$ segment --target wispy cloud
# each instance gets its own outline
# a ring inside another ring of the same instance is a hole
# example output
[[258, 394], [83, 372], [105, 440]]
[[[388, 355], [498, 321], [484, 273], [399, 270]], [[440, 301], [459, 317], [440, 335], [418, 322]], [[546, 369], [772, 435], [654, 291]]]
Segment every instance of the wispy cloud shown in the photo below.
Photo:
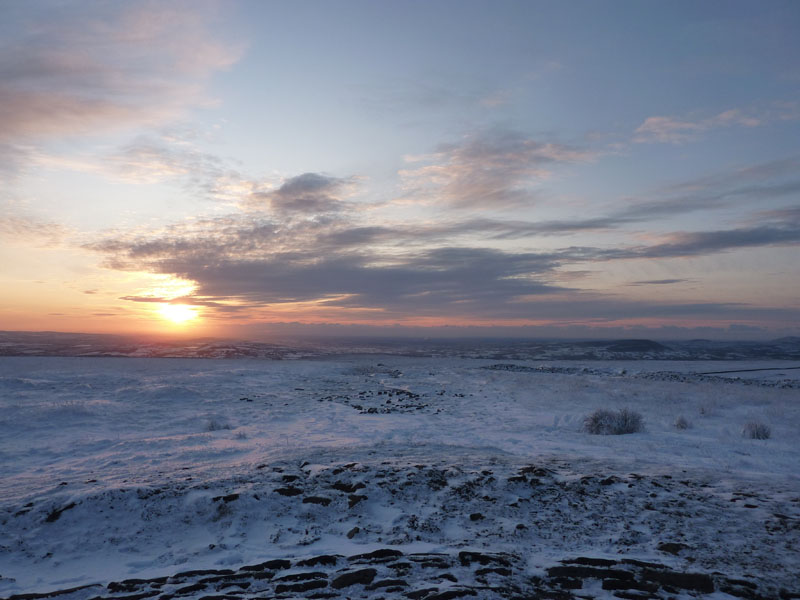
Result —
[[751, 127], [757, 127], [764, 123], [764, 118], [748, 114], [739, 109], [730, 109], [707, 118], [693, 119], [668, 116], [656, 116], [648, 117], [635, 131], [634, 142], [643, 143], [657, 142], [678, 144], [686, 142], [697, 138], [699, 134], [712, 129], [732, 126]]
[[7, 241], [14, 241], [37, 244], [41, 246], [50, 246], [60, 243], [68, 232], [67, 228], [60, 224], [27, 215], [20, 215], [6, 214], [0, 216], [0, 237]]
[[659, 280], [650, 280], [638, 281], [632, 282], [627, 285], [632, 286], [636, 286], [659, 285], [670, 285], [678, 283], [685, 283], [691, 280], [685, 279], [661, 279]]
[[408, 157], [408, 162], [417, 165], [400, 171], [412, 195], [432, 203], [440, 203], [459, 208], [501, 208], [530, 203], [535, 197], [534, 185], [547, 177], [558, 164], [591, 160], [596, 154], [590, 150], [553, 142], [541, 142], [518, 132], [495, 129], [470, 135], [455, 143], [441, 145], [435, 153], [421, 157]]
[[39, 10], [10, 12], [17, 19], [12, 34], [3, 36], [0, 51], [0, 144], [14, 147], [62, 136], [96, 134], [133, 126], [154, 126], [176, 117], [190, 107], [210, 102], [204, 91], [206, 81], [214, 72], [227, 67], [237, 60], [240, 52], [235, 44], [220, 41], [212, 28], [213, 6], [207, 3], [133, 3], [68, 2], [42, 5]]

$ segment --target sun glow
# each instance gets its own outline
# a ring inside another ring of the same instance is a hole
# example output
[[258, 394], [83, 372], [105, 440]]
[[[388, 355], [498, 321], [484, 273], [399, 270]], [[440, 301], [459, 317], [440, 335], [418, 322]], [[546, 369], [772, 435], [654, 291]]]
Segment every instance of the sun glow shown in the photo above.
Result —
[[164, 304], [159, 307], [159, 311], [162, 318], [175, 324], [182, 325], [195, 319], [199, 316], [195, 307], [183, 304]]

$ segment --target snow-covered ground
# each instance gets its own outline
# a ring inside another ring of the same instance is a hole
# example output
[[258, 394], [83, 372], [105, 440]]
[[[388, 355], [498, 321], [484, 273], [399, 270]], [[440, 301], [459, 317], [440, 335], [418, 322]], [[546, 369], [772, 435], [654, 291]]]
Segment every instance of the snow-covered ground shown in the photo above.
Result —
[[[577, 558], [648, 561], [681, 572], [714, 573], [748, 582], [737, 588], [716, 580], [716, 595], [722, 599], [745, 589], [769, 597], [800, 591], [796, 574], [800, 560], [800, 375], [797, 363], [774, 361], [689, 361], [537, 362], [383, 356], [358, 356], [294, 361], [5, 357], [0, 367], [0, 597], [137, 578], [155, 578], [198, 569], [222, 570], [225, 578], [248, 564], [289, 558], [288, 581], [304, 580], [296, 561], [322, 555], [357, 555], [388, 547], [408, 555], [439, 553], [452, 569], [431, 588], [454, 597], [483, 583], [490, 598], [491, 577], [511, 577], [522, 592], [560, 573], [561, 561]], [[644, 432], [618, 436], [590, 435], [580, 430], [585, 416], [596, 409], [627, 407], [643, 414]], [[460, 572], [472, 563], [457, 555], [464, 552], [503, 553], [511, 574]], [[768, 440], [742, 437], [747, 422], [761, 422], [772, 430]], [[401, 597], [416, 585], [413, 570], [406, 568], [404, 586], [382, 586]], [[219, 584], [207, 583], [178, 597], [219, 593]], [[585, 573], [584, 592], [611, 596]], [[375, 597], [360, 583], [347, 588], [350, 596]], [[665, 587], [673, 595], [692, 595], [702, 588]], [[93, 598], [100, 588], [87, 588], [72, 595]], [[142, 582], [127, 590], [160, 593]], [[690, 424], [685, 430], [674, 427], [679, 416]]]

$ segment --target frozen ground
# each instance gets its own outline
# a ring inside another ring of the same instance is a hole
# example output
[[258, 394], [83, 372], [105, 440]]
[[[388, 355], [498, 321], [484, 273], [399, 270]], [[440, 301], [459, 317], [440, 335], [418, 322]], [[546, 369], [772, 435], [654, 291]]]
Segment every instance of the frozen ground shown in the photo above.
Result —
[[[677, 597], [712, 594], [716, 597], [793, 597], [800, 589], [800, 372], [795, 361], [638, 361], [542, 362], [365, 356], [291, 361], [5, 357], [0, 367], [0, 597], [93, 585], [62, 597], [200, 597], [492, 597]], [[625, 436], [594, 436], [580, 431], [584, 416], [596, 409], [624, 407], [643, 414], [646, 431]], [[759, 441], [741, 436], [742, 427], [752, 420], [770, 426], [771, 438]], [[691, 426], [677, 430], [675, 420], [682, 416]]]

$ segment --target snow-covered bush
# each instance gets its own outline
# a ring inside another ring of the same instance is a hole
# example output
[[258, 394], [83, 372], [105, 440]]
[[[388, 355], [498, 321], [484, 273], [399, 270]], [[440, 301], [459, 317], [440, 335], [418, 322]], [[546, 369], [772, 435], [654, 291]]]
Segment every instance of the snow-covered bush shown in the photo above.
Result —
[[690, 428], [691, 424], [684, 416], [680, 415], [675, 421], [674, 426], [680, 430], [684, 430]]
[[215, 419], [211, 419], [206, 426], [206, 430], [210, 432], [218, 431], [223, 430], [228, 430], [232, 429], [232, 426], [226, 422]]
[[745, 424], [742, 430], [742, 435], [750, 439], [769, 439], [771, 435], [771, 430], [769, 426], [761, 422], [752, 421]]
[[616, 435], [635, 433], [643, 431], [643, 420], [641, 414], [627, 408], [624, 408], [616, 412], [602, 409], [598, 409], [584, 418], [583, 427], [584, 431], [591, 434]]

